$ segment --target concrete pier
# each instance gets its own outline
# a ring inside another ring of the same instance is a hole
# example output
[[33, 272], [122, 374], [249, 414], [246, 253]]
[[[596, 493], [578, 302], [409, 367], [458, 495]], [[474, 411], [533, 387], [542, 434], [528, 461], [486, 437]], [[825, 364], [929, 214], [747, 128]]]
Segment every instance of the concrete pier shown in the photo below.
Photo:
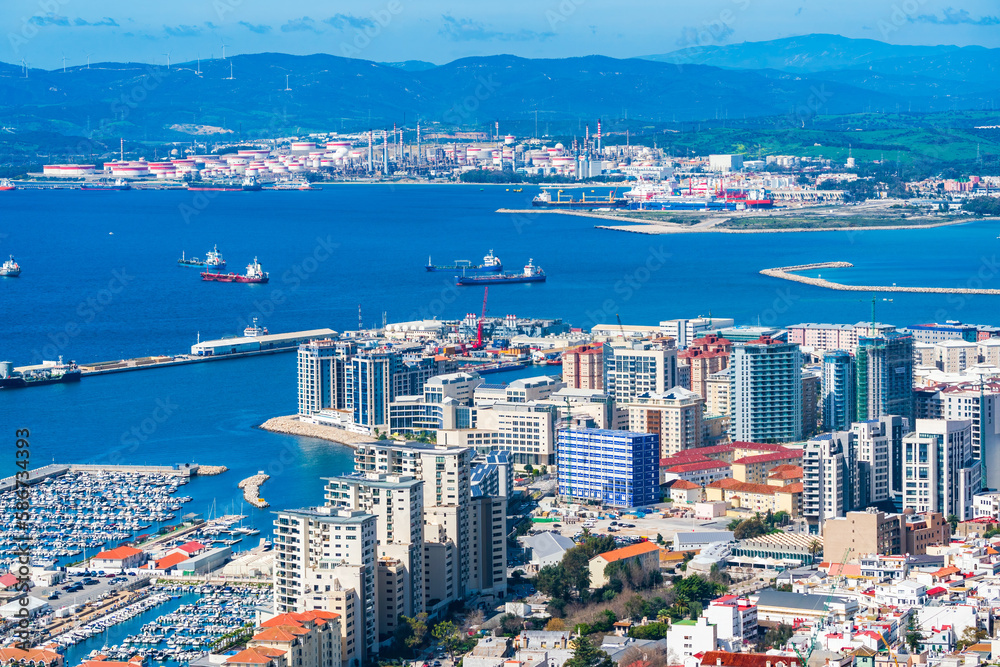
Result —
[[848, 285], [834, 282], [820, 278], [814, 278], [798, 275], [794, 272], [800, 271], [833, 268], [852, 268], [853, 264], [846, 262], [825, 262], [810, 264], [773, 268], [761, 270], [761, 274], [768, 276], [828, 289], [843, 291], [872, 292], [930, 293], [943, 294], [963, 294], [1000, 295], [1000, 289], [981, 288], [914, 287], [910, 286], [884, 285]]

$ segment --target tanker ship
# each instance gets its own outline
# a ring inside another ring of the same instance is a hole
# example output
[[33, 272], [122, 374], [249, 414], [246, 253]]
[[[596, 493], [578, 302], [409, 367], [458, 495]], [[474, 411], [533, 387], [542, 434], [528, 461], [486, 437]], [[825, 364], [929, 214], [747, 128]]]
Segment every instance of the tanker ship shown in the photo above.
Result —
[[242, 275], [232, 273], [226, 274], [207, 272], [202, 272], [201, 277], [203, 281], [225, 282], [232, 283], [267, 283], [269, 280], [269, 274], [263, 271], [256, 257], [247, 267], [246, 273]]
[[540, 266], [538, 267], [533, 264], [533, 260], [529, 259], [529, 263], [524, 268], [523, 273], [501, 273], [494, 275], [468, 275], [456, 276], [456, 284], [460, 286], [467, 285], [492, 285], [508, 283], [521, 283], [542, 282], [546, 282], [546, 275]]
[[0, 362], [0, 388], [20, 388], [52, 384], [78, 382], [81, 378], [81, 372], [74, 362], [63, 364], [61, 357], [59, 362], [45, 362], [40, 366], [32, 367], [23, 371], [14, 371], [12, 362], [6, 361]]
[[503, 268], [500, 259], [493, 254], [492, 248], [484, 258], [482, 264], [474, 265], [468, 260], [455, 260], [453, 265], [434, 265], [429, 255], [428, 262], [425, 268], [429, 272], [438, 272], [445, 271], [457, 273], [476, 273], [501, 272]]
[[187, 189], [190, 191], [260, 191], [263, 189], [255, 177], [250, 176], [243, 179], [239, 184], [230, 182], [194, 182], [189, 184]]

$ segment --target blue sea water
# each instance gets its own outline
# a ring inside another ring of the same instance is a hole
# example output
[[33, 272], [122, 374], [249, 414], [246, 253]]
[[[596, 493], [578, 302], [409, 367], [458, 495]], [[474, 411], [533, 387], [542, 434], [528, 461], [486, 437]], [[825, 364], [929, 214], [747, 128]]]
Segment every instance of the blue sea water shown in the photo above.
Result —
[[[518, 194], [503, 187], [336, 185], [317, 192], [240, 193], [24, 191], [0, 193], [0, 256], [12, 253], [24, 269], [20, 279], [0, 279], [0, 357], [21, 365], [60, 355], [83, 362], [187, 351], [196, 340], [239, 334], [254, 314], [274, 333], [325, 327], [341, 330], [357, 327], [360, 303], [364, 325], [425, 317], [456, 318], [482, 309], [482, 289], [454, 287], [448, 274], [424, 272], [428, 254], [437, 263], [479, 258], [492, 248], [510, 270], [532, 259], [550, 274], [546, 284], [498, 286], [489, 292], [489, 314], [564, 318], [576, 327], [615, 322], [616, 313], [627, 323], [654, 324], [663, 319], [713, 314], [743, 323], [854, 322], [870, 318], [870, 296], [860, 293], [835, 292], [760, 276], [762, 268], [819, 261], [850, 260], [856, 268], [820, 272], [824, 277], [860, 284], [1000, 287], [1000, 224], [987, 222], [923, 230], [802, 233], [642, 235], [595, 229], [593, 219], [549, 214], [497, 214], [497, 208], [530, 208], [531, 187]], [[193, 461], [230, 466], [221, 477], [196, 479], [183, 491], [197, 499], [185, 511], [240, 511], [237, 482], [261, 469], [273, 475], [261, 490], [274, 509], [322, 503], [322, 478], [351, 468], [351, 451], [326, 442], [267, 433], [253, 427], [270, 417], [295, 411], [295, 355], [287, 354], [89, 378], [79, 384], [0, 392], [0, 475], [13, 473], [14, 428], [31, 429], [32, 467], [51, 462], [111, 461], [168, 464]], [[900, 325], [948, 319], [1000, 324], [1000, 297], [893, 294], [891, 302], [878, 302], [878, 319]], [[196, 270], [175, 265], [181, 252], [201, 256], [216, 243], [236, 273], [256, 256], [272, 277], [269, 285], [202, 284]], [[259, 529], [269, 529], [270, 511], [242, 507]]]

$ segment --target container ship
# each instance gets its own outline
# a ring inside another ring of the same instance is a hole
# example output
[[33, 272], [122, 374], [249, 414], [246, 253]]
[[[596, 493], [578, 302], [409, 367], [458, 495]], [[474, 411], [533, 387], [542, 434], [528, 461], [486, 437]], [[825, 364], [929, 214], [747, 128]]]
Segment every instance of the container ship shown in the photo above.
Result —
[[468, 275], [456, 276], [456, 285], [492, 285], [508, 283], [521, 283], [546, 282], [546, 275], [541, 268], [534, 265], [532, 260], [529, 259], [529, 263], [524, 268], [523, 273], [501, 273], [494, 275]]
[[98, 181], [82, 183], [80, 190], [93, 191], [124, 191], [131, 190], [131, 186], [127, 180], [119, 178], [113, 181], [102, 179]]
[[454, 264], [450, 265], [434, 265], [429, 255], [428, 262], [425, 268], [429, 272], [438, 272], [445, 271], [459, 273], [470, 273], [501, 272], [503, 268], [500, 259], [493, 254], [492, 248], [484, 258], [482, 264], [476, 265], [472, 265], [470, 260], [455, 260]]
[[260, 191], [263, 189], [255, 177], [245, 177], [239, 184], [228, 182], [190, 183], [187, 189], [190, 191]]
[[0, 267], [0, 277], [18, 277], [21, 271], [21, 268], [11, 255]]
[[624, 208], [628, 206], [628, 201], [623, 197], [615, 197], [617, 190], [610, 192], [607, 197], [594, 197], [588, 200], [585, 193], [581, 193], [581, 198], [577, 200], [571, 197], [563, 199], [561, 190], [557, 190], [554, 199], [551, 190], [544, 189], [532, 199], [532, 205], [537, 207], [560, 208]]
[[218, 250], [216, 245], [213, 250], [208, 252], [204, 260], [197, 257], [187, 258], [182, 250], [182, 258], [178, 259], [178, 265], [185, 267], [205, 267], [213, 269], [221, 270], [226, 267], [226, 263], [221, 254]]
[[0, 362], [0, 388], [20, 388], [52, 384], [78, 382], [81, 378], [81, 372], [73, 362], [63, 365], [61, 357], [59, 362], [43, 362], [42, 366], [32, 367], [22, 372], [14, 370], [12, 362], [6, 361]]
[[247, 267], [246, 273], [242, 275], [231, 273], [227, 274], [207, 272], [202, 272], [201, 277], [203, 281], [208, 281], [234, 283], [267, 283], [269, 280], [269, 274], [263, 271], [256, 257]]

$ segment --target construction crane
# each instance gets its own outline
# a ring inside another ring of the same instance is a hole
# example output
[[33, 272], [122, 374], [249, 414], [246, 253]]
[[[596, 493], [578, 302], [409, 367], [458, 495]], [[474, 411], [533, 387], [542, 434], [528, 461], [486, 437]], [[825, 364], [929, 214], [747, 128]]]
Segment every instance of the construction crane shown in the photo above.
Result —
[[616, 312], [616, 317], [618, 325], [620, 330], [621, 336], [623, 340], [626, 338], [625, 331], [623, 327], [622, 322], [620, 316]]
[[[816, 648], [819, 638], [819, 633], [822, 629], [822, 624], [825, 619], [819, 620], [814, 628], [814, 635], [811, 639], [804, 655], [797, 646], [793, 644], [793, 649], [799, 659], [800, 667], [807, 667], [809, 659]], [[839, 573], [842, 577], [846, 563], [853, 548], [849, 547], [844, 550], [844, 554], [840, 562]], [[829, 612], [829, 604], [834, 592], [836, 589], [836, 579], [829, 594], [824, 602], [824, 610]]]
[[476, 349], [483, 349], [483, 329], [486, 313], [488, 294], [488, 286], [486, 286], [484, 290], [484, 296], [482, 308], [482, 313], [477, 326], [477, 340]]
[[[873, 293], [871, 300], [871, 326], [870, 335], [873, 336], [878, 335], [875, 329], [876, 325], [876, 304], [878, 301], [877, 293]], [[886, 298], [882, 298], [881, 301], [891, 303], [894, 299]]]

